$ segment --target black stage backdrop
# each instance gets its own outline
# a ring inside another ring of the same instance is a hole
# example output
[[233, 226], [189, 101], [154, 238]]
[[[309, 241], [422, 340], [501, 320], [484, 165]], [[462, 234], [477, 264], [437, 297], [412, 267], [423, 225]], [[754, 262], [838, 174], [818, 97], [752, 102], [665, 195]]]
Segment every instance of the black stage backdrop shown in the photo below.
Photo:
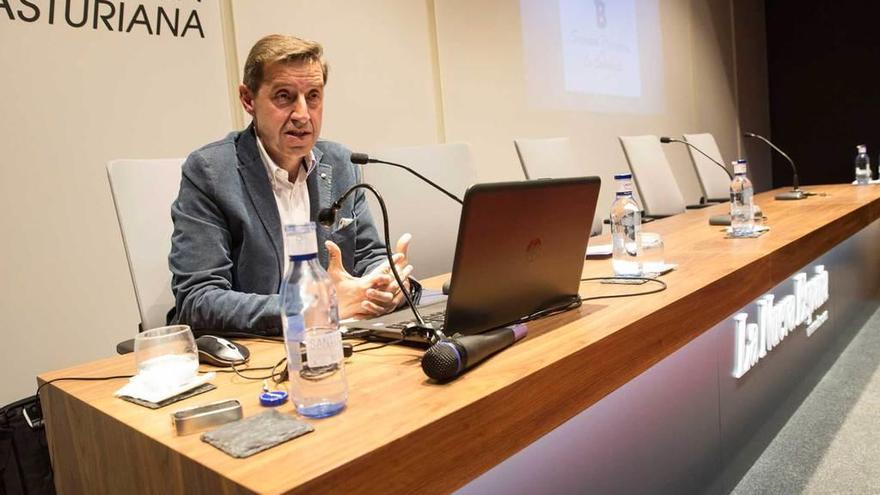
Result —
[[[798, 166], [801, 184], [839, 183], [852, 181], [854, 177], [853, 165], [856, 144], [867, 144], [875, 176], [880, 158], [880, 31], [880, 2], [867, 0], [834, 1], [828, 0], [766, 0], [766, 12], [768, 69], [772, 141], [789, 154]], [[778, 155], [773, 157], [773, 185], [777, 187], [791, 184], [790, 166]]]

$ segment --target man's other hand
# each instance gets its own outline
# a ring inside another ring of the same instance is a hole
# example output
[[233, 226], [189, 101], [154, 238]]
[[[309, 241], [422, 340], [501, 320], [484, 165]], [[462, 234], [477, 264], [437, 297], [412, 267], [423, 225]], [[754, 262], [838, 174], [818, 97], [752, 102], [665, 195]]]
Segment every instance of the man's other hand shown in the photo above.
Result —
[[[367, 276], [383, 277], [388, 283], [383, 287], [376, 287], [367, 291], [368, 302], [374, 307], [382, 308], [384, 312], [389, 312], [401, 306], [405, 302], [405, 297], [399, 287], [386, 261], [372, 270]], [[407, 256], [409, 245], [412, 238], [411, 234], [405, 233], [398, 239], [393, 257], [394, 262], [401, 280], [407, 291], [411, 290], [409, 278], [413, 271], [413, 266], [409, 264]]]

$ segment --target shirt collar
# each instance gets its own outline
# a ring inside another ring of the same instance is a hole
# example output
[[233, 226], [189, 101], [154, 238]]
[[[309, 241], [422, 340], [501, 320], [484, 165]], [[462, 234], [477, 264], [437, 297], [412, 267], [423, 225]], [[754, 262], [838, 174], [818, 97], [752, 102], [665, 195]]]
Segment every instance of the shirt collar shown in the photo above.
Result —
[[[289, 175], [287, 171], [279, 167], [271, 158], [268, 154], [259, 136], [255, 136], [261, 159], [265, 167], [270, 180], [274, 188], [280, 187], [285, 182], [289, 183]], [[309, 154], [308, 159], [305, 159], [306, 169], [302, 181], [314, 170], [317, 162], [313, 149]]]

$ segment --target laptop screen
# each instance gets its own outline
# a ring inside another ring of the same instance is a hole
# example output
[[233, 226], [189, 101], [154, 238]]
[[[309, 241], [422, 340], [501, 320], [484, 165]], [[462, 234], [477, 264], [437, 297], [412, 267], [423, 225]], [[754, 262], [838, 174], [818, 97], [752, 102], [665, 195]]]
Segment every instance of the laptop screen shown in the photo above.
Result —
[[477, 184], [468, 189], [464, 199], [447, 305], [446, 334], [475, 334], [507, 324], [541, 310], [551, 308], [571, 300], [578, 292], [585, 254], [600, 188], [598, 176], [560, 179], [542, 179], [529, 181]]

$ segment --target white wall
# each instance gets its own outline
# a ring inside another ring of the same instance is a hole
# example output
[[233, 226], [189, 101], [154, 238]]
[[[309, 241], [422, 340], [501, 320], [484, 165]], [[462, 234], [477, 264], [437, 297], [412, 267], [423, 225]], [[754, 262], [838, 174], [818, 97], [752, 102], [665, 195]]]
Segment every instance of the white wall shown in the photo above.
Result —
[[[735, 160], [741, 153], [739, 146], [737, 85], [731, 2], [727, 0], [659, 0], [658, 7], [661, 40], [662, 81], [645, 81], [662, 89], [662, 111], [641, 113], [586, 111], [582, 108], [537, 110], [548, 98], [547, 94], [529, 87], [524, 77], [529, 61], [521, 31], [521, 2], [505, 0], [442, 0], [436, 6], [444, 117], [447, 140], [472, 142], [480, 180], [490, 180], [523, 178], [512, 142], [514, 138], [570, 137], [586, 169], [598, 175], [628, 170], [617, 136], [647, 134], [679, 136], [684, 133], [713, 132], [725, 160]], [[667, 145], [664, 149], [687, 203], [696, 203], [700, 196], [700, 188], [686, 149], [681, 145]], [[604, 186], [598, 211], [607, 211], [613, 195], [612, 188]], [[766, 98], [748, 108], [767, 109]], [[768, 180], [757, 184], [758, 189], [768, 188]], [[556, 2], [545, 2], [549, 9]]]
[[430, 2], [407, 0], [374, 0], [355, 2], [340, 0], [311, 1], [307, 0], [253, 0], [233, 3], [239, 68], [243, 69], [250, 47], [261, 37], [271, 33], [288, 33], [322, 42], [330, 68], [326, 96], [322, 137], [344, 143], [356, 151], [381, 147], [443, 143], [442, 128], [439, 124], [439, 95], [436, 89], [437, 70], [433, 48], [433, 22]]
[[[766, 71], [746, 80], [746, 100], [737, 91], [745, 82], [736, 67], [763, 68], [763, 50], [751, 35], [764, 35], [760, 0], [749, 0], [747, 8], [733, 10], [733, 0], [659, 0], [666, 110], [658, 115], [642, 115], [547, 112], [538, 119], [524, 118], [519, 105], [540, 95], [526, 94], [522, 81], [519, 0], [366, 0], [361, 2], [288, 0], [143, 0], [151, 13], [158, 6], [198, 11], [206, 38], [148, 35], [141, 25], [126, 34], [88, 26], [74, 29], [63, 22], [63, 2], [49, 25], [45, 8], [36, 22], [12, 21], [0, 7], [0, 65], [5, 71], [0, 86], [4, 99], [0, 129], [5, 156], [0, 171], [0, 206], [4, 207], [0, 248], [0, 325], [7, 340], [0, 353], [7, 376], [0, 394], [2, 404], [33, 392], [36, 373], [114, 354], [115, 343], [133, 335], [139, 319], [104, 168], [108, 159], [177, 157], [221, 136], [246, 120], [231, 95], [251, 44], [262, 35], [282, 31], [322, 41], [331, 66], [323, 135], [359, 150], [450, 142], [471, 143], [480, 181], [522, 177], [511, 140], [516, 137], [573, 136], [583, 159], [617, 168], [626, 166], [616, 138], [620, 134], [678, 134], [702, 130], [714, 132], [726, 160], [738, 155], [737, 119], [766, 125]], [[687, 199], [694, 200], [699, 190], [684, 148], [665, 148]], [[139, 4], [126, 1], [126, 17]], [[221, 20], [221, 8], [232, 15]]]
[[[150, 158], [184, 156], [197, 145], [220, 137], [231, 128], [218, 2], [165, 1], [144, 2], [150, 12], [160, 5], [188, 12], [196, 8], [205, 34], [204, 40], [191, 30], [184, 37], [154, 36], [137, 24], [129, 34], [99, 29], [70, 27], [64, 20], [64, 2], [57, 2], [54, 24], [49, 24], [45, 7], [36, 22], [13, 21], [0, 9], [0, 67], [4, 67], [0, 87], [3, 98], [0, 132], [4, 157], [0, 169], [0, 231], [4, 232], [0, 249], [0, 324], [5, 338], [0, 353], [4, 375], [0, 403], [6, 403], [35, 391], [35, 374], [115, 354], [115, 344], [134, 335], [139, 319], [106, 175], [106, 162], [115, 158]], [[134, 9], [135, 2], [126, 2], [126, 9]], [[77, 22], [81, 13], [71, 16]]]

